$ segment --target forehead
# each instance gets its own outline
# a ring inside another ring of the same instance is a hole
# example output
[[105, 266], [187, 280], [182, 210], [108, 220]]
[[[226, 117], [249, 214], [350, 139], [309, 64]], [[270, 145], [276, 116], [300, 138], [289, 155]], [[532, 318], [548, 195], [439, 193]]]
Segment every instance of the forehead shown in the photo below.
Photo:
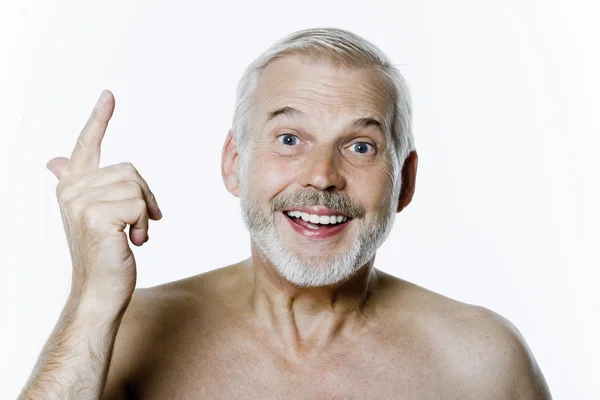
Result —
[[287, 106], [297, 108], [311, 117], [324, 118], [357, 117], [374, 116], [386, 123], [390, 121], [394, 105], [389, 82], [381, 72], [372, 68], [346, 68], [333, 65], [329, 63], [312, 61], [293, 56], [287, 56], [271, 63], [263, 70], [259, 78], [254, 105], [255, 116], [264, 121], [268, 113], [276, 109]]

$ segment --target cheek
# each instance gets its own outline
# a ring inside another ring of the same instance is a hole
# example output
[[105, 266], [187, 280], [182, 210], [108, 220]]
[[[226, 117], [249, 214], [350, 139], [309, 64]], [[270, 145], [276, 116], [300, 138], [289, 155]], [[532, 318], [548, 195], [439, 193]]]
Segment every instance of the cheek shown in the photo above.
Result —
[[376, 167], [362, 170], [360, 175], [355, 176], [355, 180], [352, 185], [355, 189], [354, 193], [361, 201], [368, 212], [380, 212], [383, 207], [388, 207], [393, 196], [393, 175], [390, 168], [382, 167]]
[[269, 152], [256, 152], [252, 157], [250, 161], [249, 176], [252, 191], [256, 193], [262, 198], [266, 197], [270, 199], [290, 185], [294, 181], [296, 168], [280, 156]]

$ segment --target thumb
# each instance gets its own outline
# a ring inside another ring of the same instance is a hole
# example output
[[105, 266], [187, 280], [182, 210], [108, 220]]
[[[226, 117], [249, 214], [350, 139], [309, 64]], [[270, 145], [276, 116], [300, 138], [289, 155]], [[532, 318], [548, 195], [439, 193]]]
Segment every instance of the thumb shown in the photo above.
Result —
[[64, 172], [69, 162], [69, 159], [64, 157], [57, 157], [48, 161], [46, 165], [47, 169], [48, 169], [54, 174], [56, 178], [60, 179]]

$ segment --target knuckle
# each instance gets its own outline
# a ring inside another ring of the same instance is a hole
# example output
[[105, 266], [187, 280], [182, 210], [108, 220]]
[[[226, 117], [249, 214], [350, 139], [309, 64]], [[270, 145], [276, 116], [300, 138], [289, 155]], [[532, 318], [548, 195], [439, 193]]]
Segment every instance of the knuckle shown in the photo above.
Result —
[[142, 189], [138, 183], [134, 181], [126, 181], [125, 184], [130, 192], [131, 192], [132, 197], [138, 198], [143, 196], [143, 192]]
[[56, 191], [56, 195], [59, 205], [63, 206], [67, 205], [72, 198], [73, 196], [71, 192], [73, 191], [68, 189], [68, 187], [61, 186], [61, 187], [57, 186]]
[[125, 162], [120, 164], [120, 170], [122, 175], [122, 179], [126, 180], [130, 180], [134, 181], [139, 179], [139, 175], [138, 171], [134, 165], [130, 162]]
[[87, 135], [81, 135], [77, 138], [76, 145], [76, 146], [86, 149], [99, 150], [100, 148], [100, 143], [96, 143], [89, 140], [86, 136]]
[[76, 142], [76, 146], [84, 148], [87, 147], [87, 144], [85, 139], [84, 139], [82, 134], [80, 134], [77, 139]]
[[89, 206], [83, 209], [82, 214], [83, 222], [89, 227], [96, 227], [99, 223], [99, 221], [102, 215], [101, 209], [97, 206]]
[[137, 198], [133, 200], [136, 207], [141, 208], [145, 208], [146, 206], [146, 201], [142, 198]]
[[120, 163], [120, 167], [121, 169], [128, 172], [133, 172], [137, 173], [137, 169], [135, 167], [131, 162], [128, 161]]
[[145, 200], [141, 198], [137, 198], [133, 200], [133, 203], [136, 208], [136, 209], [140, 211], [142, 215], [146, 213], [147, 213], [147, 205]]

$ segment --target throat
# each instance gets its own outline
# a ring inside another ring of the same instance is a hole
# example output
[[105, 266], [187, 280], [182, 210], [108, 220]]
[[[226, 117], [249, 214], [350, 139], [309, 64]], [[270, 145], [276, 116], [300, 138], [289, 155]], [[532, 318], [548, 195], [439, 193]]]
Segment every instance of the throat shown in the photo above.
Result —
[[253, 312], [259, 321], [268, 321], [264, 326], [268, 335], [275, 335], [279, 344], [286, 353], [299, 355], [319, 354], [332, 344], [347, 336], [348, 331], [357, 332], [370, 325], [370, 321], [374, 316], [373, 298], [377, 288], [378, 276], [370, 261], [348, 280], [338, 285], [327, 287], [302, 288], [284, 284], [272, 274], [272, 270], [261, 265], [254, 265], [254, 286], [251, 298]]
[[360, 332], [367, 324], [366, 316], [361, 311], [359, 305], [345, 309], [338, 307], [333, 307], [327, 310], [322, 310], [306, 308], [307, 304], [298, 304], [302, 302], [299, 298], [299, 302], [293, 301], [288, 303], [287, 307], [280, 307], [269, 310], [269, 319], [271, 323], [268, 330], [270, 334], [279, 337], [277, 341], [286, 354], [303, 358], [307, 356], [323, 354], [334, 344], [347, 337], [347, 332]]

